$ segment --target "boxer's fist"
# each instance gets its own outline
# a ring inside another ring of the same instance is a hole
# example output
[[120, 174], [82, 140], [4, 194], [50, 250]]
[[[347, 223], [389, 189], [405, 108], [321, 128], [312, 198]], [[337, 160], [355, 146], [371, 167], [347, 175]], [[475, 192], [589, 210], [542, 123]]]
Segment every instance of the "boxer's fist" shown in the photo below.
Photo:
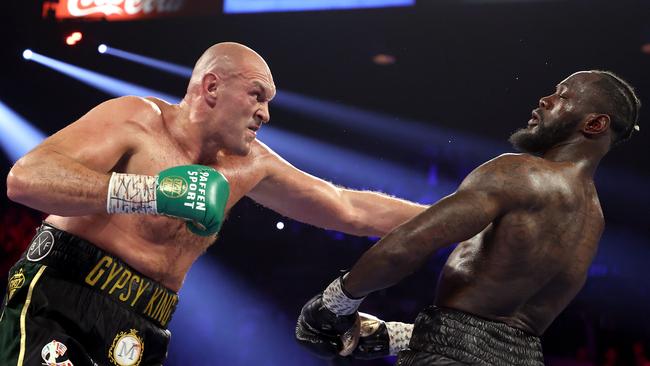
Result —
[[210, 167], [199, 165], [185, 165], [167, 169], [159, 173], [156, 188], [157, 213], [180, 218], [186, 220], [189, 230], [198, 235], [207, 236], [218, 233], [224, 218], [226, 205], [230, 191], [228, 181], [221, 173]]
[[338, 315], [327, 309], [323, 303], [322, 294], [319, 294], [311, 299], [303, 306], [297, 323], [295, 335], [298, 343], [319, 357], [328, 358], [336, 357], [343, 346], [341, 336], [350, 330], [358, 320], [358, 316], [356, 312], [349, 315]]
[[107, 214], [144, 214], [165, 215], [185, 220], [190, 231], [198, 235], [207, 236], [217, 233], [224, 219], [226, 205], [230, 192], [229, 183], [223, 175], [211, 167], [199, 165], [185, 165], [170, 168], [162, 171], [156, 176], [112, 172], [109, 182], [107, 196]]

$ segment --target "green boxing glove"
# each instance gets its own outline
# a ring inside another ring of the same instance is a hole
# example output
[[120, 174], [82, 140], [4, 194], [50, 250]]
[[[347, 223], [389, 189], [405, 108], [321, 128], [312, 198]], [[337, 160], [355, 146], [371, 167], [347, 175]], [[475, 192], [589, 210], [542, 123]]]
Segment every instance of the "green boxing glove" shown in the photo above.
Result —
[[187, 165], [169, 168], [163, 171], [156, 177], [142, 175], [113, 173], [109, 183], [107, 206], [107, 213], [134, 213], [159, 214], [176, 217], [187, 220], [188, 229], [195, 234], [203, 236], [210, 236], [218, 232], [224, 220], [225, 208], [230, 192], [229, 183], [223, 175], [211, 167], [199, 165]]
[[159, 173], [156, 192], [157, 213], [191, 220], [186, 223], [190, 231], [198, 235], [208, 236], [218, 232], [224, 220], [225, 208], [229, 195], [229, 183], [223, 175], [214, 169], [206, 166], [198, 165], [190, 165], [170, 168]]

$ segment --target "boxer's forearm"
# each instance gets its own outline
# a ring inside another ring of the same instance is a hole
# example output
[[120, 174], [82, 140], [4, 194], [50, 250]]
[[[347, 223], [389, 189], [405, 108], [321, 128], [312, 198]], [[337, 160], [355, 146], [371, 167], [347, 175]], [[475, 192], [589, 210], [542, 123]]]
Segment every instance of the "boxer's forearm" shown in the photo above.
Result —
[[274, 155], [268, 159], [263, 159], [266, 169], [265, 176], [247, 195], [259, 203], [281, 214], [315, 226], [361, 236], [382, 236], [427, 208], [424, 206], [376, 192], [351, 190], [337, 186], [331, 183], [300, 171]]
[[427, 260], [429, 251], [423, 252], [422, 249], [428, 247], [422, 238], [415, 237], [407, 226], [403, 225], [386, 236], [362, 255], [343, 282], [345, 291], [354, 297], [362, 297], [372, 292], [392, 286], [416, 270]]
[[49, 152], [34, 151], [19, 160], [12, 168], [7, 178], [7, 196], [14, 201], [43, 212], [65, 216], [79, 216], [106, 212], [106, 193], [110, 176], [87, 168], [71, 159], [55, 152]]
[[416, 270], [439, 248], [469, 239], [487, 227], [498, 214], [500, 205], [494, 203], [493, 196], [480, 190], [464, 189], [442, 199], [386, 236], [366, 252], [354, 266], [344, 282], [344, 289], [356, 297], [365, 296], [369, 293], [393, 285]]
[[342, 193], [344, 200], [350, 204], [355, 218], [357, 230], [360, 235], [381, 236], [385, 235], [400, 225], [424, 211], [428, 206], [415, 203], [378, 192], [349, 190], [343, 188]]

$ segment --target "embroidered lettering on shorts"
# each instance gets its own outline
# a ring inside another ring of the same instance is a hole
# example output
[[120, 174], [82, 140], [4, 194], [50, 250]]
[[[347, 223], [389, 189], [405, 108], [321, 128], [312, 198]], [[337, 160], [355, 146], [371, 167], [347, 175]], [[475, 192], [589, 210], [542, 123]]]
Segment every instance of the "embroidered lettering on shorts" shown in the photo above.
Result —
[[145, 315], [165, 326], [170, 321], [173, 310], [178, 302], [178, 296], [152, 281], [139, 275], [126, 266], [110, 256], [104, 255], [86, 275], [84, 280], [86, 284], [112, 297], [122, 303], [141, 312]]

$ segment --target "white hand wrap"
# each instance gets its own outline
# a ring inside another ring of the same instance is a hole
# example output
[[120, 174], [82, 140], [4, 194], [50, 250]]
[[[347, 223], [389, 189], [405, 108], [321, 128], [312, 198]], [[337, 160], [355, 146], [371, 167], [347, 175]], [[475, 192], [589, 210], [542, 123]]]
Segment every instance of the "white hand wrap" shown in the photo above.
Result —
[[107, 212], [110, 214], [129, 213], [150, 214], [157, 214], [156, 195], [156, 191], [157, 177], [152, 176], [132, 174], [112, 173], [107, 194]]
[[390, 355], [397, 355], [398, 352], [407, 348], [409, 344], [411, 337], [413, 328], [413, 324], [410, 324], [398, 322], [385, 322], [389, 338], [389, 349]]
[[342, 285], [342, 278], [340, 277], [335, 280], [324, 290], [322, 299], [324, 304], [327, 309], [338, 315], [349, 315], [355, 312], [365, 297], [358, 299], [354, 299], [347, 296], [343, 290]]

